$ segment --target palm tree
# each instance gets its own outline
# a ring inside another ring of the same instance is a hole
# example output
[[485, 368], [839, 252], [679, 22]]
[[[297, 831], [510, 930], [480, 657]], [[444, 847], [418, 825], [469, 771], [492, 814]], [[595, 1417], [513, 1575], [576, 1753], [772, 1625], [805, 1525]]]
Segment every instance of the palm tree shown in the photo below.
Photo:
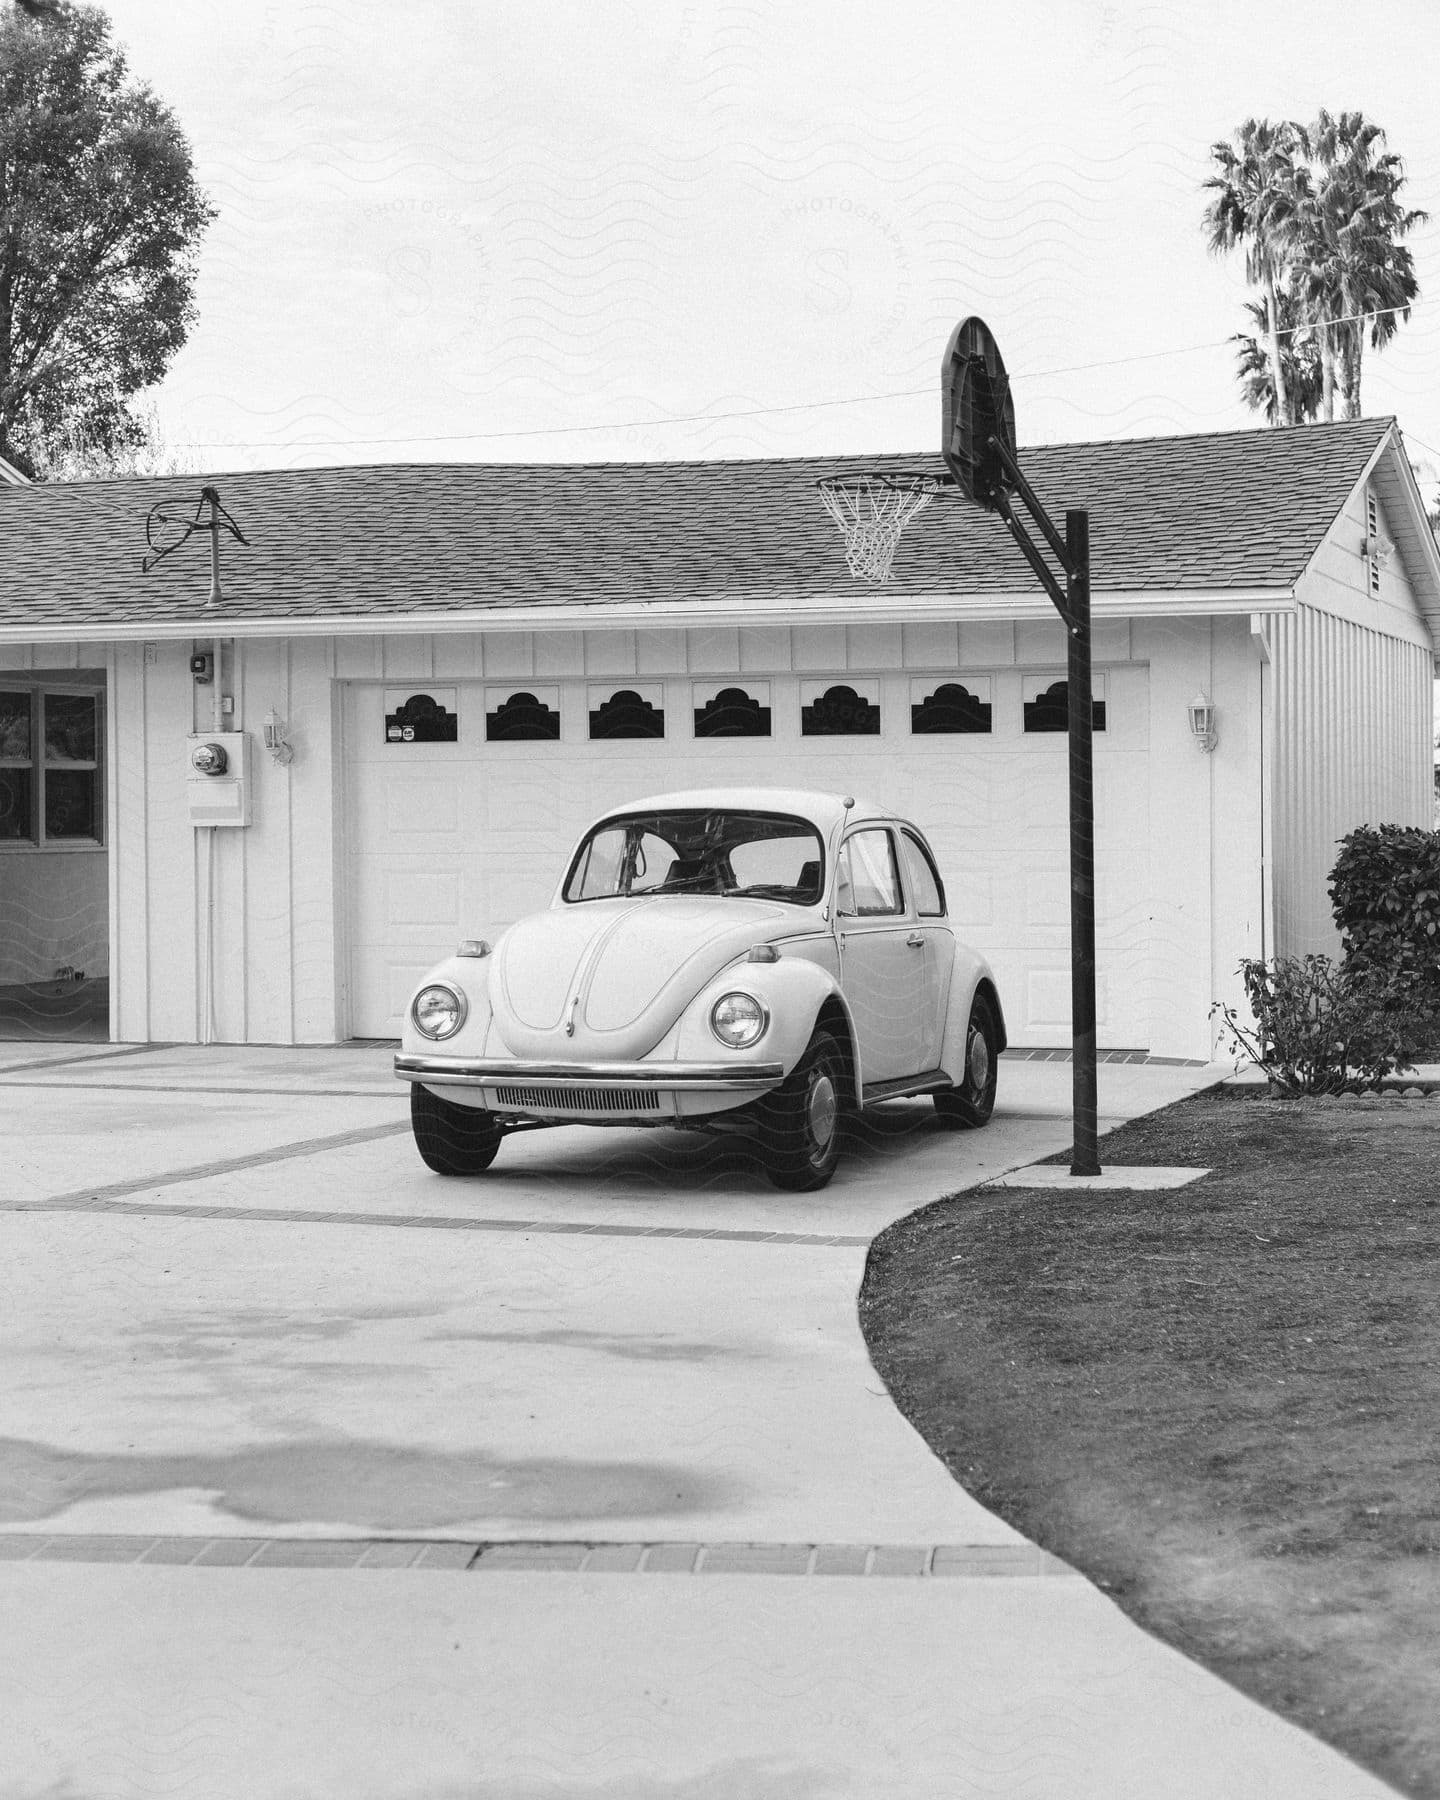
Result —
[[1304, 198], [1305, 169], [1296, 161], [1301, 139], [1293, 123], [1251, 119], [1237, 129], [1231, 142], [1215, 142], [1210, 149], [1215, 171], [1203, 185], [1214, 194], [1204, 214], [1211, 253], [1224, 253], [1244, 245], [1247, 281], [1264, 289], [1277, 423], [1292, 424], [1296, 415], [1287, 386], [1285, 363], [1279, 348], [1280, 286], [1286, 269], [1296, 216]]
[[1334, 394], [1338, 385], [1344, 417], [1360, 417], [1361, 366], [1367, 325], [1372, 347], [1379, 349], [1393, 337], [1419, 294], [1412, 254], [1398, 239], [1428, 217], [1422, 210], [1405, 208], [1398, 195], [1406, 179], [1402, 159], [1385, 150], [1385, 132], [1357, 111], [1333, 115], [1322, 109], [1312, 126], [1295, 128], [1299, 150], [1309, 174], [1294, 190], [1297, 203], [1287, 217], [1289, 259], [1306, 318], [1315, 326], [1322, 358], [1322, 405], [1326, 419], [1334, 417]]
[[[1238, 334], [1231, 340], [1238, 345], [1237, 370], [1244, 400], [1252, 410], [1263, 412], [1270, 424], [1310, 422], [1318, 415], [1322, 404], [1322, 370], [1316, 336], [1304, 328], [1299, 301], [1288, 288], [1278, 289], [1278, 317], [1273, 328], [1267, 301], [1248, 301], [1245, 307], [1256, 327], [1256, 335]], [[1275, 382], [1273, 354], [1279, 340], [1281, 383]], [[1290, 419], [1281, 418], [1280, 392], [1287, 396]]]

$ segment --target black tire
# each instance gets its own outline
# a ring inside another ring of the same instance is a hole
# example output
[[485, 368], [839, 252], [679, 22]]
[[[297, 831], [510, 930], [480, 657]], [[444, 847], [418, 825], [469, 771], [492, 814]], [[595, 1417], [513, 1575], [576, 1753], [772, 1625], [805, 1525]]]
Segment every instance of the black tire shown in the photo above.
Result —
[[411, 1084], [411, 1120], [417, 1150], [425, 1164], [439, 1175], [465, 1176], [483, 1173], [494, 1161], [503, 1133], [491, 1114], [443, 1100], [419, 1083]]
[[936, 1092], [933, 1097], [936, 1111], [943, 1123], [954, 1129], [982, 1128], [992, 1116], [998, 1080], [998, 1032], [993, 1008], [985, 995], [977, 993], [973, 1002], [966, 1035], [966, 1074], [963, 1084]]
[[843, 1127], [846, 1059], [838, 1042], [828, 1031], [818, 1029], [786, 1082], [765, 1103], [761, 1117], [761, 1141], [767, 1176], [776, 1188], [800, 1192], [817, 1190], [829, 1182], [839, 1160]]

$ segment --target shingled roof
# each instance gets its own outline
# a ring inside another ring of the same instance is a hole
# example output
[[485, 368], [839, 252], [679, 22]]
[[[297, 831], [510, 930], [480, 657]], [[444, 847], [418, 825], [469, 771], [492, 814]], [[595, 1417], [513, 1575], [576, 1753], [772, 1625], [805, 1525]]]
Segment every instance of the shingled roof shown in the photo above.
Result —
[[[53, 639], [114, 624], [118, 636], [182, 625], [206, 630], [331, 619], [349, 629], [503, 609], [793, 598], [873, 594], [847, 574], [840, 539], [813, 490], [820, 475], [864, 467], [941, 469], [937, 457], [900, 457], [565, 465], [416, 464], [241, 473], [211, 476], [250, 544], [223, 539], [223, 604], [207, 611], [208, 541], [200, 535], [148, 574], [140, 573], [146, 513], [162, 497], [194, 506], [201, 476], [10, 487], [0, 492], [0, 631]], [[1027, 448], [1021, 461], [1037, 492], [1058, 518], [1067, 506], [1089, 506], [1094, 595], [1291, 588], [1393, 426], [1390, 418], [1327, 425]], [[996, 518], [945, 499], [907, 533], [886, 596], [998, 596], [1036, 589], [1033, 577]]]

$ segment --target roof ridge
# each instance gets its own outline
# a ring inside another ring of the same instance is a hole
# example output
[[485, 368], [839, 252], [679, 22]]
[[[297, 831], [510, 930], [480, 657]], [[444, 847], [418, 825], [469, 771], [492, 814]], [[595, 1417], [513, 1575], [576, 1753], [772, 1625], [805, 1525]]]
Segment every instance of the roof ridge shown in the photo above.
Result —
[[[939, 449], [895, 451], [846, 450], [790, 456], [710, 457], [576, 461], [397, 460], [348, 462], [246, 469], [213, 467], [164, 475], [113, 475], [68, 481], [27, 483], [30, 492], [89, 490], [127, 485], [147, 487], [231, 479], [349, 475], [359, 471], [450, 473], [536, 469], [564, 472], [711, 468], [788, 467], [865, 462], [930, 462], [939, 460]], [[1241, 439], [1271, 444], [1302, 435], [1380, 435], [1400, 423], [1396, 414], [1349, 420], [1315, 421], [1289, 426], [1246, 426], [1206, 432], [1181, 432], [1021, 444], [1021, 455], [1173, 444], [1198, 444]]]

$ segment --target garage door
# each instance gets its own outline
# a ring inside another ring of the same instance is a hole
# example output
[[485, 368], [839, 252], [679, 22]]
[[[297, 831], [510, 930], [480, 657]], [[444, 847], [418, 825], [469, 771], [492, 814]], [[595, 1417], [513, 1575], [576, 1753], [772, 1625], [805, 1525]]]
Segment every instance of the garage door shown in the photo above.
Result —
[[[560, 717], [561, 737], [552, 741], [487, 741], [484, 721], [498, 697], [479, 682], [429, 690], [460, 723], [454, 741], [395, 738], [396, 690], [354, 683], [345, 690], [346, 893], [351, 1031], [359, 1037], [396, 1037], [405, 1000], [419, 977], [464, 935], [488, 935], [549, 900], [573, 841], [598, 812], [626, 798], [687, 786], [756, 783], [856, 792], [894, 807], [923, 825], [936, 847], [956, 924], [994, 964], [1014, 1044], [1063, 1045], [1069, 1034], [1067, 777], [1064, 734], [1027, 738], [1016, 726], [986, 735], [912, 735], [907, 682], [886, 681], [878, 735], [802, 737], [798, 713], [816, 682], [769, 679], [764, 693], [774, 715], [774, 737], [695, 738], [692, 727], [694, 693], [688, 681], [630, 685], [665, 712], [665, 738], [592, 742], [586, 735], [595, 694], [578, 681], [537, 696]], [[1146, 1048], [1150, 998], [1148, 752], [1143, 733], [1113, 730], [1096, 738], [1098, 1029], [1102, 1047]], [[1146, 670], [1133, 666], [1112, 682], [1111, 712], [1135, 719], [1147, 716]]]

